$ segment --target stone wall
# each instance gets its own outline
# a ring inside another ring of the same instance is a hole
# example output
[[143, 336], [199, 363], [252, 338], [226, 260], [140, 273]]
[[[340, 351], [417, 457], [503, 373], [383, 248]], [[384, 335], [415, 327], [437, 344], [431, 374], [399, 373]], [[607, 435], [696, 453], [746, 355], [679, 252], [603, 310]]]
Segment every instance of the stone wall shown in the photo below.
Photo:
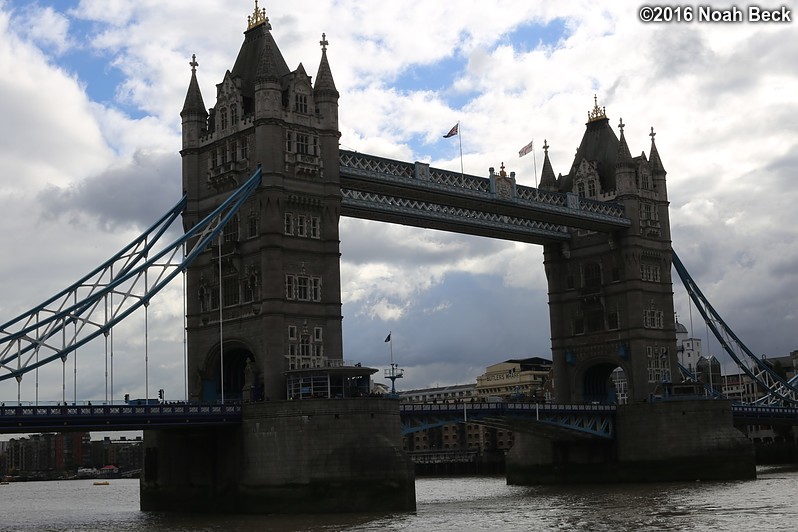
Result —
[[576, 439], [565, 436], [548, 439], [540, 435], [516, 433], [514, 446], [507, 455], [507, 483], [520, 485], [570, 483], [592, 483], [703, 480], [750, 479], [756, 478], [755, 459], [752, 443], [733, 424], [730, 401], [686, 400], [624, 405], [618, 407], [615, 423], [615, 441]]
[[243, 424], [234, 428], [158, 430], [145, 432], [145, 470], [141, 478], [141, 510], [158, 510], [257, 513], [316, 513], [414, 510], [415, 494], [413, 465], [402, 450], [398, 402], [374, 398], [296, 401], [273, 401], [245, 404]]

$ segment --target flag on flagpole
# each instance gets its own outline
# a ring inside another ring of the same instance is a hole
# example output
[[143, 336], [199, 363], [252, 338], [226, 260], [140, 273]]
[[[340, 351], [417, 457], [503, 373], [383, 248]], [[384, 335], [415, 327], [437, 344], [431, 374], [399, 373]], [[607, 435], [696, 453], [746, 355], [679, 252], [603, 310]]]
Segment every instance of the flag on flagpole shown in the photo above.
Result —
[[386, 342], [386, 343], [391, 341], [391, 333], [389, 333], [385, 339], [384, 342]]
[[519, 151], [519, 158], [531, 152], [533, 149], [534, 140], [533, 139], [530, 143], [525, 146], [520, 150]]
[[453, 126], [447, 134], [442, 137], [444, 138], [449, 138], [458, 135], [459, 126], [459, 122]]

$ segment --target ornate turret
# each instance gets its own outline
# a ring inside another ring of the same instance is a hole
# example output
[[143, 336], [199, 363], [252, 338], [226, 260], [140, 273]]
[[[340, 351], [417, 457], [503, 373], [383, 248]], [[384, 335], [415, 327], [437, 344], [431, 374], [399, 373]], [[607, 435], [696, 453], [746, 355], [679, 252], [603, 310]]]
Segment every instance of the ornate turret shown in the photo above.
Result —
[[326, 34], [322, 33], [322, 39], [319, 43], [322, 48], [322, 54], [316, 77], [313, 93], [317, 108], [321, 116], [320, 117], [324, 126], [337, 130], [338, 126], [338, 107], [339, 93], [336, 88], [327, 57], [326, 51], [329, 44], [326, 38]]
[[656, 134], [654, 131], [653, 127], [651, 127], [651, 132], [649, 135], [651, 138], [651, 146], [649, 158], [649, 163], [652, 173], [655, 177], [661, 174], [663, 178], [666, 173], [657, 150], [654, 138]]
[[635, 162], [632, 157], [624, 135], [624, 125], [622, 118], [619, 123], [620, 140], [619, 140], [615, 172], [616, 191], [620, 195], [636, 192], [637, 186], [635, 172]]
[[339, 94], [336, 88], [328, 61], [326, 51], [329, 44], [326, 38], [326, 34], [322, 33], [322, 39], [319, 43], [322, 48], [322, 55], [316, 77], [316, 82], [314, 88], [314, 93], [316, 97], [325, 96], [339, 99]]
[[200, 65], [196, 60], [196, 55], [192, 55], [192, 61], [189, 63], [191, 67], [191, 77], [183, 108], [180, 114], [183, 126], [183, 148], [195, 147], [199, 138], [206, 126], [208, 114], [205, 108], [203, 99], [196, 76], [196, 67]]
[[544, 160], [541, 175], [540, 187], [542, 190], [557, 191], [558, 187], [557, 179], [555, 177], [553, 169], [549, 157], [548, 150], [550, 146], [547, 144], [547, 140], [544, 139], [543, 149], [544, 151]]
[[[580, 176], [586, 179], [596, 179], [598, 184], [597, 191], [606, 193], [616, 190], [615, 175], [616, 158], [618, 151], [618, 139], [609, 124], [605, 107], [598, 107], [596, 95], [594, 97], [594, 106], [592, 111], [588, 112], [588, 119], [585, 132], [576, 153], [573, 163], [569, 172], [560, 183], [560, 192], [578, 192], [578, 177]], [[588, 178], [587, 174], [594, 174]]]

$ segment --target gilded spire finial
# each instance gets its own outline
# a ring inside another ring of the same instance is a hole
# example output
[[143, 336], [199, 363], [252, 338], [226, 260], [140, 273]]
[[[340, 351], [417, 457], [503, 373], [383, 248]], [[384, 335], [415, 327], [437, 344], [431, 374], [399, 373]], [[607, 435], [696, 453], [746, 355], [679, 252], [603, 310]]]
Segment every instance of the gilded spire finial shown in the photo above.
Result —
[[649, 135], [651, 137], [652, 141], [653, 142], [654, 142], [654, 138], [656, 134], [654, 131], [653, 126], [651, 127], [651, 131]]
[[326, 39], [326, 33], [323, 33], [322, 36], [322, 40], [318, 43], [321, 45], [322, 49], [322, 51], [326, 51], [326, 49], [329, 44], [329, 43]]
[[621, 118], [618, 126], [621, 134], [623, 134], [623, 130], [625, 125], [622, 120], [622, 118]]
[[606, 119], [606, 107], [599, 108], [597, 104], [597, 97], [594, 93], [594, 107], [592, 111], [588, 112], [588, 122], [597, 121], [597, 120]]
[[247, 19], [248, 23], [247, 30], [248, 31], [264, 23], [270, 31], [271, 27], [268, 17], [266, 15], [266, 9], [264, 8], [259, 9], [258, 4], [258, 0], [255, 0], [255, 8], [253, 14], [248, 16]]
[[548, 154], [548, 150], [550, 146], [547, 144], [547, 140], [545, 139], [544, 139], [543, 149], [545, 154], [547, 155]]
[[500, 176], [505, 177], [506, 177], [505, 166], [503, 162], [502, 162], [500, 166]]
[[192, 54], [192, 60], [189, 64], [192, 68], [192, 74], [196, 73], [196, 67], [200, 66], [198, 62], [196, 62], [196, 54]]

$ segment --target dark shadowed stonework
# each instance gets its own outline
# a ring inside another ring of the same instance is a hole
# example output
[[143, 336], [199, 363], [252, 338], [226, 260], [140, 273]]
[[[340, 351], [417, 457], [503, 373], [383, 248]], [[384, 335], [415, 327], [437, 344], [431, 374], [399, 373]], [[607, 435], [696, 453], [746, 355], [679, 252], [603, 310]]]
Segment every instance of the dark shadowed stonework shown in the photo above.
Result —
[[237, 513], [321, 513], [410, 510], [415, 508], [414, 474], [412, 464], [402, 450], [398, 402], [374, 398], [361, 399], [263, 402], [245, 405], [243, 425], [235, 428], [145, 431], [145, 472], [141, 479], [141, 509], [146, 510]]

